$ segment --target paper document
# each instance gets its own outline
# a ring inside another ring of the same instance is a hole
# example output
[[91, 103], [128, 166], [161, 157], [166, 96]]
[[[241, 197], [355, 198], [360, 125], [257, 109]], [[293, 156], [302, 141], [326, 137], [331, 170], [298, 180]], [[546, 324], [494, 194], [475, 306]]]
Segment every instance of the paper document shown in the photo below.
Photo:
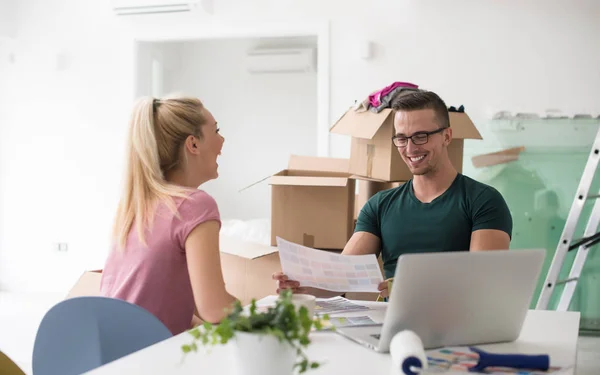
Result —
[[344, 292], [378, 292], [377, 285], [384, 280], [375, 254], [345, 256], [326, 251], [317, 250], [290, 242], [277, 237], [277, 241], [282, 269], [283, 273], [287, 275], [289, 279], [298, 281], [302, 287], [313, 287], [331, 291]]
[[357, 317], [332, 317], [327, 321], [323, 321], [323, 328], [328, 329], [335, 327], [362, 326], [360, 325], [373, 325], [378, 324], [367, 316], [359, 316]]
[[345, 313], [358, 311], [371, 310], [368, 307], [354, 303], [349, 300], [345, 298], [340, 296], [329, 298], [317, 298], [316, 303], [315, 314], [326, 314]]

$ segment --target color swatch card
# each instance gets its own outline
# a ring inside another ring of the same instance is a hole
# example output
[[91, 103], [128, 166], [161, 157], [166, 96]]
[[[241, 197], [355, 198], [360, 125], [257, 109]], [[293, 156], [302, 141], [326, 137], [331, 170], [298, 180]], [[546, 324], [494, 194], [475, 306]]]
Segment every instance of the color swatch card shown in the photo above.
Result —
[[313, 287], [326, 290], [340, 292], [378, 292], [378, 284], [384, 280], [375, 254], [345, 256], [325, 251], [317, 250], [290, 242], [277, 237], [277, 241], [282, 269], [283, 273], [287, 275], [289, 279], [298, 281], [302, 287]]
[[377, 323], [368, 316], [359, 316], [357, 317], [332, 317], [328, 320], [323, 322], [323, 329], [330, 329], [333, 327], [344, 327], [355, 326], [374, 325]]
[[370, 308], [366, 306], [360, 305], [340, 296], [337, 296], [329, 298], [316, 298], [315, 314], [327, 314], [346, 313], [359, 311], [370, 310]]

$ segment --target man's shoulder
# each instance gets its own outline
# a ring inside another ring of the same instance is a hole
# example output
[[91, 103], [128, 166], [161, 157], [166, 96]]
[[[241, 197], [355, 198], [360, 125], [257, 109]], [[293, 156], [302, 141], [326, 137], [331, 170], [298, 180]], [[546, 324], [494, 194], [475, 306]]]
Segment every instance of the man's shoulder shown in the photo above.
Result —
[[464, 191], [467, 198], [471, 200], [475, 200], [483, 198], [493, 198], [502, 197], [500, 193], [497, 189], [492, 186], [476, 180], [470, 177], [460, 174], [461, 182], [460, 186]]
[[475, 215], [483, 212], [492, 213], [506, 218], [510, 218], [510, 210], [506, 201], [502, 194], [493, 186], [477, 181], [467, 176], [463, 176], [464, 195], [466, 198], [466, 207]]
[[492, 186], [475, 180], [466, 176], [463, 176], [465, 191], [465, 195], [467, 198], [466, 206], [472, 215], [473, 225], [472, 231], [483, 229], [489, 229], [502, 230], [512, 237], [512, 217], [510, 210], [506, 201], [500, 192]]

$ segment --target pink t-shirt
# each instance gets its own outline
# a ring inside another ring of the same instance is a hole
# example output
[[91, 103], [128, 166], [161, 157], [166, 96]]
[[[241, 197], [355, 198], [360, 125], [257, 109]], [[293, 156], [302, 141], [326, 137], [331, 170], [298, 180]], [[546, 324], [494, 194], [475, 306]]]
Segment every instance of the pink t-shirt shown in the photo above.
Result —
[[165, 204], [160, 204], [157, 208], [152, 231], [146, 231], [145, 238], [147, 248], [139, 240], [135, 226], [132, 226], [124, 252], [111, 251], [106, 262], [101, 281], [101, 295], [124, 300], [144, 308], [161, 320], [174, 335], [182, 332], [190, 328], [195, 306], [187, 265], [185, 249], [185, 242], [188, 235], [198, 224], [212, 220], [220, 221], [220, 214], [215, 200], [204, 191], [199, 190], [190, 194], [190, 199], [175, 198], [180, 218], [175, 217]]

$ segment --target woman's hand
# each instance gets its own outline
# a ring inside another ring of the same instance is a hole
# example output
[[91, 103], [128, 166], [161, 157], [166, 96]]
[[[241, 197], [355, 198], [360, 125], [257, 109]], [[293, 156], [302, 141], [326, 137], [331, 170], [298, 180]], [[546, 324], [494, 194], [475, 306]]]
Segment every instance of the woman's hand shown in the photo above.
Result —
[[299, 282], [294, 280], [289, 280], [287, 276], [281, 272], [277, 272], [272, 275], [272, 279], [276, 280], [276, 293], [279, 294], [282, 290], [287, 289], [291, 289], [293, 293], [297, 293], [301, 294], [307, 292], [307, 289], [300, 286]]

